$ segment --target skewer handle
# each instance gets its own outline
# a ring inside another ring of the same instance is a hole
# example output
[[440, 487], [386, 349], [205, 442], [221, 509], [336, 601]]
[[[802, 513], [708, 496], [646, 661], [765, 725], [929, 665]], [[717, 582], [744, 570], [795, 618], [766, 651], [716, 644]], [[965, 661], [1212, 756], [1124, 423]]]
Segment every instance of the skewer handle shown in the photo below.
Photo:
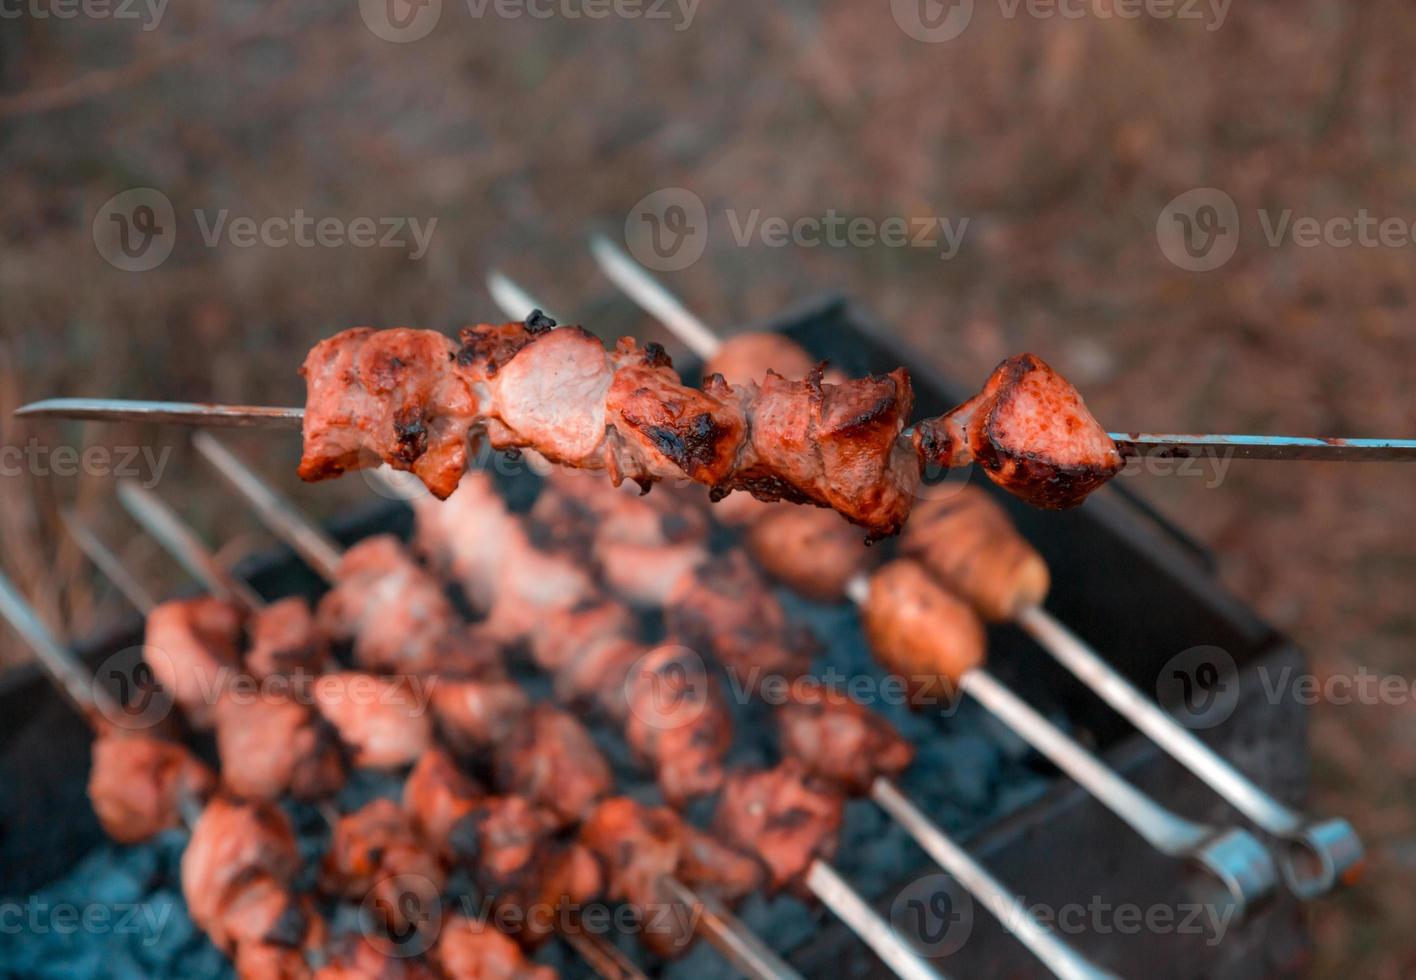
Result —
[[1262, 829], [1289, 842], [1289, 850], [1280, 857], [1285, 880], [1300, 898], [1310, 898], [1332, 889], [1363, 862], [1363, 845], [1353, 829], [1344, 819], [1316, 820], [1284, 806], [1139, 691], [1078, 637], [1039, 606], [1032, 606], [1020, 612], [1015, 622], [1054, 657], [1125, 718]]
[[691, 312], [666, 288], [638, 263], [607, 238], [597, 234], [590, 238], [590, 250], [605, 275], [639, 306], [659, 320], [703, 361], [707, 361], [718, 352], [721, 342], [713, 330]]
[[248, 611], [256, 611], [265, 605], [264, 601], [250, 586], [231, 575], [215, 558], [187, 524], [156, 494], [131, 481], [123, 481], [118, 484], [118, 495], [124, 506], [138, 523], [149, 533], [211, 593], [221, 599], [240, 604]]
[[1115, 976], [1097, 968], [1041, 924], [1030, 914], [1021, 899], [1012, 895], [965, 851], [951, 840], [890, 781], [882, 777], [876, 779], [871, 789], [870, 797], [900, 823], [941, 867], [956, 879], [977, 899], [1056, 976], [1065, 980], [1106, 980]]
[[868, 945], [901, 980], [942, 980], [942, 975], [932, 967], [840, 877], [831, 866], [819, 859], [813, 861], [805, 880], [806, 886], [864, 942]]
[[321, 528], [303, 515], [215, 437], [205, 432], [197, 432], [191, 439], [195, 448], [257, 512], [262, 522], [295, 551], [327, 582], [334, 583], [342, 551], [338, 544]]

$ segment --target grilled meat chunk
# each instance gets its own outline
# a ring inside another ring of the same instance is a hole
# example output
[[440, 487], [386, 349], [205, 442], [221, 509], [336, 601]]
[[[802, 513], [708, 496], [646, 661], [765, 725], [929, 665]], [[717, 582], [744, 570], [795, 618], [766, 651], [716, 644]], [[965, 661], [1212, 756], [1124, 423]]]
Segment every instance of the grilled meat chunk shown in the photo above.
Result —
[[773, 891], [792, 886], [802, 890], [801, 881], [815, 859], [828, 859], [835, 854], [845, 801], [839, 793], [811, 777], [799, 760], [786, 759], [772, 769], [730, 774], [717, 810], [715, 826], [722, 839], [756, 855], [768, 869], [768, 885]]
[[732, 724], [716, 677], [708, 673], [701, 658], [690, 649], [674, 646], [660, 646], [637, 661], [625, 682], [628, 711], [625, 726], [626, 740], [639, 757], [654, 767], [661, 792], [669, 803], [678, 808], [691, 799], [718, 791], [723, 781], [722, 762], [732, 744]]
[[948, 691], [956, 688], [960, 676], [984, 663], [986, 638], [983, 626], [969, 606], [936, 583], [922, 566], [910, 559], [900, 559], [883, 566], [871, 577], [869, 594], [862, 615], [866, 635], [877, 658], [888, 669], [901, 676], [914, 697], [938, 692], [941, 680]]
[[598, 597], [590, 597], [573, 606], [549, 611], [530, 637], [530, 649], [533, 660], [541, 670], [554, 674], [571, 665], [594, 645], [607, 640], [632, 640], [638, 628], [634, 617], [623, 604]]
[[240, 672], [240, 650], [243, 615], [235, 605], [213, 598], [201, 597], [160, 603], [147, 616], [144, 643], [144, 656], [159, 684], [174, 700], [192, 726], [201, 731], [210, 730], [217, 693]]
[[319, 601], [317, 614], [320, 630], [338, 642], [352, 641], [354, 656], [359, 665], [374, 672], [415, 673], [466, 668], [499, 661], [493, 648], [477, 648], [477, 640], [467, 632], [439, 580], [414, 562], [401, 543], [391, 535], [377, 535], [358, 542], [341, 557], [335, 586]]
[[606, 894], [609, 899], [625, 902], [637, 911], [643, 925], [641, 939], [661, 955], [670, 956], [682, 951], [693, 939], [692, 923], [681, 916], [663, 913], [674, 901], [661, 888], [661, 881], [669, 875], [690, 886], [707, 890], [730, 902], [760, 887], [763, 871], [756, 861], [723, 845], [690, 825], [669, 808], [647, 806], [627, 797], [614, 797], [601, 802], [581, 829], [581, 840], [600, 858], [607, 870]]
[[248, 625], [249, 644], [245, 659], [247, 671], [257, 679], [318, 674], [325, 669], [328, 652], [327, 643], [317, 627], [309, 605], [302, 597], [291, 595], [253, 613]]
[[810, 776], [824, 780], [848, 794], [855, 796], [866, 795], [877, 777], [893, 778], [906, 769], [913, 759], [914, 749], [885, 718], [862, 705], [846, 694], [803, 679], [789, 688], [789, 697], [776, 711], [783, 754], [801, 762]]
[[370, 938], [357, 934], [346, 934], [332, 940], [329, 962], [315, 973], [314, 980], [439, 980], [439, 974], [420, 959], [403, 955], [392, 949], [384, 950]]
[[447, 751], [434, 747], [421, 758], [404, 783], [402, 804], [424, 844], [448, 862], [455, 856], [451, 841], [452, 829], [474, 809], [483, 796], [481, 789], [472, 779], [462, 772]]
[[520, 795], [551, 811], [566, 825], [583, 820], [597, 801], [608, 794], [612, 786], [612, 775], [608, 764], [584, 727], [573, 715], [546, 704], [537, 704], [497, 749], [495, 769], [498, 785], [502, 792]]
[[268, 803], [244, 803], [218, 798], [211, 800], [196, 823], [181, 860], [181, 885], [191, 919], [228, 956], [240, 942], [265, 942], [289, 932], [291, 919], [303, 920], [304, 909], [287, 888], [300, 867], [300, 858], [291, 824], [280, 809]]
[[870, 568], [876, 551], [863, 546], [857, 532], [834, 512], [812, 508], [778, 506], [759, 518], [746, 532], [745, 543], [758, 564], [771, 576], [805, 597], [822, 602], [840, 602], [850, 579]]
[[731, 552], [705, 562], [694, 575], [682, 577], [673, 588], [665, 612], [666, 631], [679, 642], [706, 655], [711, 654], [745, 687], [754, 690], [766, 675], [794, 678], [807, 669], [812, 644], [808, 633], [789, 624], [783, 606], [747, 558], [739, 552]]
[[460, 915], [452, 915], [445, 920], [436, 946], [429, 955], [449, 980], [555, 980], [557, 973], [551, 968], [531, 962], [516, 942], [487, 923]]
[[198, 804], [209, 796], [217, 783], [214, 774], [183, 746], [137, 732], [114, 729], [104, 732], [93, 742], [92, 765], [88, 782], [88, 795], [101, 824], [111, 838], [121, 843], [136, 843], [182, 824], [182, 807], [187, 800]]
[[336, 730], [342, 743], [350, 749], [352, 764], [357, 767], [396, 768], [413, 764], [432, 744], [432, 729], [427, 702], [428, 691], [437, 687], [437, 679], [389, 678], [353, 672], [325, 674], [313, 681], [312, 692], [317, 710]]
[[526, 712], [531, 702], [520, 685], [508, 680], [485, 681], [444, 675], [438, 677], [432, 687], [432, 708], [438, 732], [446, 743], [460, 753], [469, 754], [497, 743], [507, 735]]
[[344, 331], [315, 345], [300, 369], [308, 388], [303, 426], [305, 447], [299, 470], [301, 479], [315, 481], [384, 462], [395, 468], [414, 472], [438, 498], [446, 498], [455, 490], [466, 466], [469, 430], [480, 423], [480, 407], [468, 379], [452, 368], [458, 348], [451, 339], [435, 331], [400, 328], [378, 331], [364, 327]]
[[395, 801], [379, 798], [337, 820], [321, 870], [321, 888], [325, 893], [371, 907], [381, 927], [396, 937], [426, 930], [435, 935], [439, 924], [440, 898], [446, 882], [443, 866], [437, 855], [425, 846], [408, 814]]
[[1027, 607], [1041, 604], [1050, 587], [1050, 573], [1044, 560], [1018, 532], [1002, 508], [977, 486], [965, 485], [952, 494], [920, 503], [902, 541], [902, 553], [917, 560], [950, 589], [970, 602], [983, 618], [994, 622], [1010, 620]]
[[318, 712], [293, 697], [275, 690], [259, 691], [234, 689], [224, 692], [216, 706], [215, 719], [217, 746], [221, 762], [221, 776], [224, 787], [237, 797], [273, 801], [287, 794], [304, 801], [323, 798], [336, 792], [344, 783], [345, 773], [342, 750], [335, 731]]
[[977, 462], [994, 482], [1034, 506], [1047, 509], [1065, 509], [1078, 506], [1086, 496], [1113, 477], [1124, 463], [1112, 439], [1087, 409], [1079, 392], [1037, 356], [1023, 353], [1001, 362], [978, 395], [942, 416], [917, 424], [912, 440], [923, 462], [948, 467]]
[[312, 481], [383, 461], [418, 474], [439, 499], [450, 496], [467, 455], [466, 434], [484, 432], [494, 449], [533, 449], [548, 460], [580, 468], [608, 470], [614, 483], [689, 479], [710, 486], [717, 497], [739, 489], [766, 500], [784, 499], [833, 507], [876, 537], [896, 533], [905, 519], [919, 468], [917, 458], [895, 444], [913, 400], [906, 373], [823, 384], [819, 368], [797, 383], [769, 373], [760, 383], [733, 387], [715, 375], [700, 390], [683, 385], [662, 348], [622, 339], [611, 352], [579, 327], [556, 328], [541, 320], [526, 324], [483, 325], [461, 331], [461, 347], [449, 357], [451, 341], [426, 331], [391, 330], [387, 338], [359, 328], [318, 344], [302, 369], [307, 381], [306, 447], [300, 475]]

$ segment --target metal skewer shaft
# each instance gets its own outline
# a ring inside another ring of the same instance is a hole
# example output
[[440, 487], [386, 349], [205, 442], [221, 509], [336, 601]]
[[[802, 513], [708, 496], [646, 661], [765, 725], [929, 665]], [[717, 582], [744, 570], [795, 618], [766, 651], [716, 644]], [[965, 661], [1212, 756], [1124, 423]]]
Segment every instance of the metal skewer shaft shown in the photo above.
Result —
[[[257, 511], [259, 517], [273, 533], [296, 549], [328, 583], [333, 585], [339, 562], [339, 546], [326, 536], [323, 530], [272, 489], [237, 456], [209, 435], [203, 435], [197, 445], [202, 454]], [[664, 883], [676, 900], [695, 910], [695, 928], [726, 957], [749, 976], [765, 980], [799, 980], [798, 975], [718, 902], [697, 895], [677, 879], [666, 879]], [[591, 952], [599, 959], [612, 954], [584, 934], [566, 937], [576, 947], [594, 945], [595, 950], [580, 950], [592, 963]], [[316, 557], [313, 561], [305, 546], [312, 542], [321, 542], [315, 549]], [[629, 961], [615, 950], [622, 968]]]
[[61, 511], [61, 518], [66, 530], [78, 545], [80, 549], [129, 603], [145, 617], [151, 614], [157, 603], [150, 593], [129, 571], [118, 556], [81, 520], [67, 508]]
[[681, 301], [649, 274], [636, 261], [603, 235], [595, 234], [590, 238], [590, 250], [604, 274], [638, 305], [659, 320], [702, 360], [706, 361], [717, 353], [722, 343], [717, 334], [683, 305]]
[[261, 610], [267, 604], [252, 588], [225, 569], [191, 528], [156, 494], [131, 481], [120, 481], [117, 490], [119, 499], [134, 519], [150, 534], [195, 578], [215, 597], [240, 605], [250, 612]]
[[817, 858], [809, 867], [805, 883], [809, 890], [867, 944], [896, 975], [907, 980], [939, 980], [941, 974], [933, 968], [883, 919], [854, 890], [832, 867]]
[[1139, 691], [1083, 641], [1039, 606], [1030, 606], [1016, 616], [1017, 625], [1131, 723], [1265, 831], [1289, 843], [1279, 860], [1286, 881], [1298, 897], [1308, 899], [1329, 891], [1361, 867], [1365, 849], [1353, 828], [1346, 820], [1314, 818], [1285, 807]]

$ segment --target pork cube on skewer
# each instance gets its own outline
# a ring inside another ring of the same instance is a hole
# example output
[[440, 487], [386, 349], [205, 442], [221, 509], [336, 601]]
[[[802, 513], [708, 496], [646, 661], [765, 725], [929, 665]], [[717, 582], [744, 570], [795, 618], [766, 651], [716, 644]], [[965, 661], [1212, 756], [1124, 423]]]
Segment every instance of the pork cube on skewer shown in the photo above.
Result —
[[431, 705], [437, 730], [444, 742], [459, 753], [470, 754], [501, 742], [524, 716], [531, 701], [520, 685], [510, 680], [482, 680], [443, 675], [431, 679]]
[[291, 824], [280, 809], [268, 803], [238, 802], [218, 797], [209, 802], [196, 822], [181, 861], [181, 885], [191, 919], [228, 956], [241, 942], [262, 942], [304, 932], [304, 909], [287, 888], [302, 864]]
[[556, 971], [528, 960], [521, 947], [509, 937], [486, 923], [461, 915], [453, 915], [445, 918], [438, 942], [429, 955], [445, 976], [454, 980], [556, 980]]
[[[898, 559], [883, 566], [871, 578], [869, 595], [862, 611], [863, 626], [872, 649], [885, 667], [902, 678], [912, 696], [952, 694], [963, 674], [983, 664], [986, 658], [986, 637], [983, 625], [966, 602], [938, 586], [921, 564], [909, 559]], [[936, 687], [942, 682], [949, 689], [941, 693]]]
[[440, 980], [439, 974], [419, 958], [395, 955], [382, 949], [367, 937], [356, 934], [347, 934], [335, 938], [330, 944], [330, 960], [315, 972], [313, 980]]
[[92, 764], [88, 784], [88, 795], [103, 828], [111, 838], [121, 843], [135, 843], [182, 824], [184, 804], [204, 801], [216, 787], [216, 776], [182, 745], [162, 740], [140, 732], [110, 728], [102, 731], [92, 745]]
[[395, 801], [379, 798], [337, 820], [321, 870], [321, 888], [328, 894], [361, 903], [369, 902], [382, 927], [394, 935], [408, 935], [415, 930], [436, 934], [439, 923], [435, 915], [446, 880], [443, 866], [437, 855], [425, 846], [408, 814]]
[[637, 755], [654, 766], [660, 790], [668, 803], [679, 808], [691, 799], [718, 791], [723, 781], [723, 761], [732, 743], [732, 721], [724, 704], [717, 677], [707, 672], [700, 657], [684, 648], [669, 645], [657, 648], [638, 660], [625, 684], [629, 709], [625, 723], [625, 738]]
[[[801, 595], [820, 602], [838, 602], [844, 594], [848, 583], [854, 576], [869, 568], [878, 550], [864, 547], [857, 531], [834, 512], [820, 509], [774, 505], [770, 512], [758, 515], [745, 532], [745, 543], [756, 561], [769, 576], [785, 584]], [[906, 530], [914, 528], [913, 520]]]
[[302, 597], [292, 596], [275, 602], [253, 613], [247, 627], [249, 640], [245, 660], [246, 670], [258, 680], [274, 677], [318, 674], [326, 668], [328, 655], [327, 641], [317, 626], [309, 605]]
[[223, 692], [215, 707], [216, 736], [223, 786], [237, 797], [273, 801], [288, 794], [298, 800], [311, 801], [329, 796], [342, 786], [346, 777], [342, 748], [335, 728], [307, 704], [279, 689], [248, 690], [238, 686]]
[[665, 807], [650, 807], [626, 797], [613, 797], [600, 803], [581, 829], [581, 840], [600, 858], [607, 870], [607, 897], [625, 902], [637, 910], [643, 923], [642, 940], [661, 955], [670, 956], [680, 951], [694, 939], [693, 925], [674, 915], [661, 914], [672, 905], [660, 885], [668, 875], [692, 887], [711, 891], [730, 902], [760, 887], [764, 875], [758, 862], [721, 844], [682, 820], [674, 811]]
[[427, 703], [428, 689], [437, 687], [434, 679], [382, 677], [353, 671], [321, 675], [310, 686], [316, 709], [336, 730], [342, 743], [350, 750], [352, 764], [357, 767], [392, 769], [414, 764], [432, 745], [432, 727]]
[[1024, 354], [1006, 359], [995, 370], [980, 393], [943, 416], [919, 423], [912, 438], [922, 460], [946, 467], [977, 462], [993, 481], [1032, 505], [1048, 509], [1065, 509], [1079, 505], [1088, 494], [1117, 474], [1124, 463], [1113, 440], [1090, 413], [1076, 389], [1034, 354]]
[[202, 731], [211, 729], [217, 692], [241, 671], [240, 650], [244, 615], [235, 605], [215, 598], [199, 597], [193, 599], [175, 600], [158, 604], [147, 616], [144, 641], [144, 657], [160, 687], [173, 698], [193, 728]]
[[877, 778], [893, 778], [906, 769], [913, 760], [914, 749], [885, 718], [845, 694], [802, 679], [791, 686], [787, 700], [776, 710], [782, 753], [800, 762], [811, 776], [825, 780], [851, 796], [866, 795]]
[[550, 810], [565, 826], [583, 820], [598, 800], [608, 795], [612, 787], [612, 775], [608, 764], [584, 727], [573, 715], [547, 704], [537, 704], [497, 748], [495, 766], [498, 787], [502, 792], [520, 795]]
[[829, 860], [834, 854], [843, 817], [844, 797], [810, 775], [800, 761], [788, 758], [771, 769], [729, 774], [716, 814], [715, 827], [723, 840], [756, 855], [768, 869], [767, 884], [773, 891], [792, 886], [802, 891], [802, 880], [815, 859]]
[[473, 810], [484, 795], [480, 786], [462, 771], [447, 751], [434, 747], [422, 757], [406, 779], [403, 787], [402, 804], [424, 843], [448, 863], [456, 857], [450, 837], [455, 827]]

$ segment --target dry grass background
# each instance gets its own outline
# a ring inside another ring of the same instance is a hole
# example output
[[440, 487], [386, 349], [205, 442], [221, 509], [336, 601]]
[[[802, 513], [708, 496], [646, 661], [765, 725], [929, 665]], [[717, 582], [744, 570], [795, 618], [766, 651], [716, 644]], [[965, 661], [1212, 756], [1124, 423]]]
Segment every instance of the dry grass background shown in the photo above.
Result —
[[[8, 412], [18, 402], [60, 392], [299, 403], [298, 357], [314, 339], [350, 324], [455, 326], [493, 314], [480, 277], [495, 262], [547, 297], [549, 305], [628, 330], [655, 330], [609, 296], [582, 248], [587, 228], [619, 232], [628, 210], [650, 190], [679, 185], [736, 214], [969, 217], [963, 250], [950, 262], [922, 249], [739, 247], [718, 224], [704, 258], [670, 281], [711, 322], [732, 325], [824, 288], [849, 290], [959, 378], [977, 380], [1007, 352], [1034, 349], [1079, 381], [1098, 416], [1119, 428], [1416, 434], [1416, 249], [1266, 246], [1255, 211], [1416, 217], [1416, 8], [1397, 0], [1239, 0], [1219, 30], [1172, 20], [1006, 18], [982, 1], [965, 36], [942, 46], [917, 43], [898, 29], [884, 0], [703, 4], [687, 31], [645, 20], [478, 19], [450, 0], [433, 35], [403, 46], [375, 38], [350, 2], [274, 6], [186, 0], [147, 33], [125, 22], [22, 18], [0, 22], [0, 444], [176, 446], [159, 488], [234, 554], [265, 540], [181, 448], [182, 434], [90, 426], [19, 426]], [[1137, 479], [1132, 484], [1220, 555], [1224, 582], [1310, 649], [1322, 678], [1367, 670], [1413, 679], [1416, 475], [1398, 466], [1238, 465], [1217, 490], [1188, 479]], [[1416, 707], [1319, 705], [1315, 708], [1316, 807], [1352, 815], [1373, 848], [1368, 884], [1312, 910], [1320, 949], [1312, 975], [1395, 978], [1416, 972]], [[117, 512], [107, 477], [63, 479], [28, 473], [0, 478], [0, 560], [56, 623], [78, 636], [122, 606], [93, 580], [57, 528], [58, 508], [75, 505], [157, 586], [179, 581]], [[438, 221], [431, 252], [418, 263], [390, 249], [204, 248], [190, 214], [228, 209], [246, 215], [414, 216]], [[180, 216], [177, 251], [155, 272], [124, 274], [99, 257], [89, 229], [97, 208], [116, 192], [141, 185], [163, 190]], [[1199, 185], [1227, 190], [1245, 217], [1236, 258], [1212, 273], [1183, 273], [1160, 254], [1153, 229], [1166, 201]], [[328, 514], [368, 495], [358, 480], [304, 489], [291, 484], [295, 439], [238, 439], [309, 509]], [[25, 657], [5, 632], [0, 656]]]

